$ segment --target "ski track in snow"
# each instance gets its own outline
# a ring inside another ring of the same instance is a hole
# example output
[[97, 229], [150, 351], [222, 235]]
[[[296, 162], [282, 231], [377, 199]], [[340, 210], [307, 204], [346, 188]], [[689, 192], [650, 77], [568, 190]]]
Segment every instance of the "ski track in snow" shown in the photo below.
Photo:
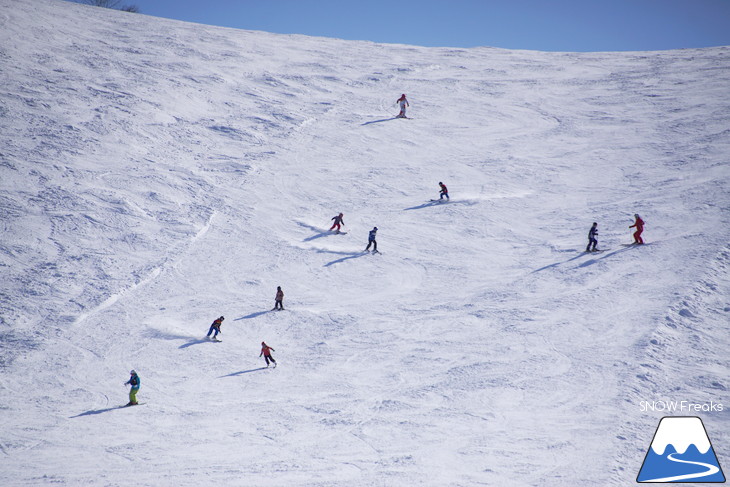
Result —
[[[132, 473], [138, 485], [382, 485], [621, 486], [634, 481], [658, 414], [640, 412], [639, 401], [671, 398], [728, 404], [728, 241], [729, 63], [728, 48], [638, 53], [548, 53], [486, 49], [423, 48], [221, 29], [47, 0], [30, 3], [0, 0], [0, 131], [4, 138], [0, 158], [0, 357], [2, 485], [123, 485]], [[127, 402], [126, 373], [133, 367], [141, 373], [144, 408], [117, 408]], [[716, 445], [728, 444], [730, 427], [722, 414], [704, 416]], [[628, 246], [635, 211], [647, 221], [644, 247]], [[590, 222], [598, 221], [600, 254], [584, 254]], [[267, 369], [258, 355], [262, 339], [274, 347], [279, 367]], [[220, 344], [204, 339], [212, 319], [225, 314]], [[394, 119], [399, 93], [408, 93], [410, 120]], [[380, 256], [363, 253], [371, 227], [377, 226]], [[330, 234], [331, 217], [343, 211], [346, 234]], [[286, 311], [270, 312], [278, 285], [284, 289]], [[450, 202], [436, 202], [439, 180], [450, 188]]]

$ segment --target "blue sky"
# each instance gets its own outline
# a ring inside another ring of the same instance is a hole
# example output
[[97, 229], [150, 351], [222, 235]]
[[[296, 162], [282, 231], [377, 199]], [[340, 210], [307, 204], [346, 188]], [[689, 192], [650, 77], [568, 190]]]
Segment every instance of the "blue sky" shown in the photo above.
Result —
[[550, 51], [605, 51], [656, 50], [730, 45], [730, 0], [398, 0], [125, 0], [125, 4], [136, 5], [143, 14], [206, 24], [279, 33], [291, 33], [348, 39], [427, 46], [463, 47], [483, 46]]

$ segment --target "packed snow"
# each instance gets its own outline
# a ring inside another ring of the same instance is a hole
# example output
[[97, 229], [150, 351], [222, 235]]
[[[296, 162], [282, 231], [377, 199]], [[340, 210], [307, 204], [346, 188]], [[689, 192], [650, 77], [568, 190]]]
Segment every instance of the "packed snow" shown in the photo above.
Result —
[[[730, 47], [635, 53], [553, 53], [485, 48], [431, 48], [284, 35], [210, 27], [51, 0], [0, 0], [0, 484], [4, 486], [79, 485], [122, 486], [625, 486], [634, 482], [663, 411], [641, 409], [640, 401], [682, 400], [725, 405], [725, 410], [688, 414], [701, 416], [722, 466], [730, 464], [730, 298], [730, 88]], [[130, 369], [140, 375], [139, 406], [126, 408]], [[635, 212], [646, 222], [643, 246], [631, 246]], [[585, 253], [588, 229], [597, 221], [599, 253]], [[210, 323], [224, 315], [220, 344], [205, 338]], [[272, 345], [278, 368], [264, 368], [260, 342]], [[378, 254], [364, 253], [369, 229], [377, 226]], [[409, 97], [408, 119], [394, 119], [401, 93]], [[327, 231], [338, 212], [344, 213], [343, 234]], [[284, 311], [272, 311], [277, 285], [284, 290]], [[439, 181], [449, 186], [450, 202], [438, 202]]]

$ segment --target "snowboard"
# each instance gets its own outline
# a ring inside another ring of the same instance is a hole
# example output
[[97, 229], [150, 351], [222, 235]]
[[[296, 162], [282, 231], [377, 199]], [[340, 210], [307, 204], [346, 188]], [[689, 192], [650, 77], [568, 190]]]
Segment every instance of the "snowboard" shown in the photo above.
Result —
[[451, 200], [433, 199], [428, 200], [431, 202], [439, 202], [441, 203], [448, 202]]
[[136, 404], [128, 404], [120, 406], [118, 407], [120, 408], [124, 408], [136, 406], [141, 405], [147, 404], [143, 402], [139, 402]]

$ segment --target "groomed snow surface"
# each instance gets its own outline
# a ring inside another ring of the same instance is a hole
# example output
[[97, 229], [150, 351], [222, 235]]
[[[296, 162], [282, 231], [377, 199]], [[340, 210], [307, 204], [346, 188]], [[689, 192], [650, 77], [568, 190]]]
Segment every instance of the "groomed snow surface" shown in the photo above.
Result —
[[[730, 226], [730, 49], [586, 54], [386, 45], [215, 28], [50, 0], [0, 0], [0, 483], [6, 486], [587, 486], [633, 485], [662, 412], [640, 410], [639, 401], [672, 400], [724, 404], [725, 411], [700, 413], [722, 466], [730, 464], [729, 312]], [[141, 375], [140, 407], [117, 409], [128, 401], [125, 383], [133, 367]], [[634, 212], [646, 221], [643, 247], [630, 246]], [[203, 340], [211, 321], [225, 315], [220, 344]], [[584, 254], [588, 231], [598, 221], [600, 254]], [[260, 342], [271, 344], [279, 367], [264, 370]], [[377, 226], [380, 255], [363, 253], [371, 227]], [[328, 234], [330, 218], [343, 211], [347, 234]], [[393, 119], [401, 92], [410, 100], [409, 120]], [[285, 311], [271, 312], [277, 285], [285, 291]], [[437, 203], [439, 180], [450, 188], [451, 202]]]

